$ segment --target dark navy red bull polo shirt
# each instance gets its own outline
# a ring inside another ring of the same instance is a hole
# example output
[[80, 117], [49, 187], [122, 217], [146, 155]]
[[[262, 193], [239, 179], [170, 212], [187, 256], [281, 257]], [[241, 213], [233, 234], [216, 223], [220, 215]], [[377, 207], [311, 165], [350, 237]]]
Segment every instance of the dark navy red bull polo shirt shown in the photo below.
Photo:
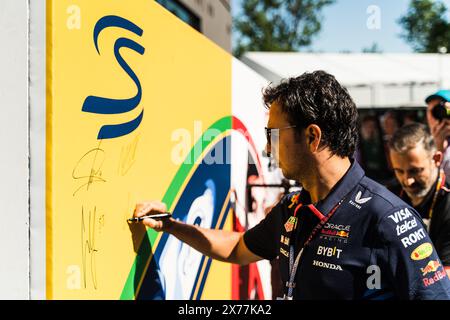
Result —
[[[450, 282], [422, 221], [419, 214], [411, 207], [384, 187], [367, 177], [357, 162], [353, 161], [352, 166], [327, 197], [315, 205], [311, 204], [309, 193], [305, 190], [289, 194], [281, 200], [259, 224], [245, 233], [244, 240], [248, 248], [257, 255], [268, 260], [280, 258], [280, 271], [283, 284], [289, 281], [289, 260], [292, 246], [296, 257], [305, 242], [310, 241], [304, 248], [295, 276], [294, 299], [450, 299]], [[317, 231], [312, 239], [309, 238], [313, 230]], [[317, 228], [321, 221], [327, 221]]]

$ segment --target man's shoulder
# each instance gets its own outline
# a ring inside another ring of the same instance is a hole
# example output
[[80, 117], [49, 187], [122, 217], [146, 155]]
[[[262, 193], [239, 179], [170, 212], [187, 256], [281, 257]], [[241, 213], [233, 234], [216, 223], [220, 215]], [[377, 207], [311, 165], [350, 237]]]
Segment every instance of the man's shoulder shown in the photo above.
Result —
[[367, 215], [371, 222], [371, 225], [380, 237], [389, 243], [399, 240], [407, 242], [409, 239], [398, 237], [408, 231], [417, 232], [419, 237], [424, 235], [425, 231], [421, 216], [415, 209], [385, 187], [374, 181], [369, 178], [364, 178], [361, 182], [359, 188], [365, 191], [363, 196], [372, 198], [365, 210]]
[[378, 219], [382, 219], [396, 211], [406, 208], [412, 211], [416, 211], [413, 208], [398, 196], [393, 193], [384, 186], [371, 179], [367, 177], [364, 177], [359, 184], [358, 189], [356, 196], [367, 198], [371, 197], [371, 201], [367, 203], [366, 210], [369, 213], [378, 217]]

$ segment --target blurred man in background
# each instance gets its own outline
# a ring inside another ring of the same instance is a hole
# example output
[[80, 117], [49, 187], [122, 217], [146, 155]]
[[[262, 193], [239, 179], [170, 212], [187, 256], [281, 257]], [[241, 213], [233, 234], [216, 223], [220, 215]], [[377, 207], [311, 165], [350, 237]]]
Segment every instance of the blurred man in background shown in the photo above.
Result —
[[396, 132], [390, 141], [389, 145], [391, 162], [397, 178], [403, 189], [401, 196], [404, 201], [412, 205], [421, 215], [426, 225], [432, 241], [449, 277], [450, 274], [450, 184], [444, 173], [440, 168], [442, 157], [442, 152], [438, 150], [432, 136], [424, 124], [414, 123], [403, 127]]
[[426, 98], [427, 110], [427, 119], [429, 126], [437, 147], [437, 150], [443, 152], [443, 158], [441, 166], [445, 173], [448, 179], [450, 179], [450, 148], [448, 148], [450, 135], [450, 112], [444, 112], [450, 110], [450, 90], [441, 90]]

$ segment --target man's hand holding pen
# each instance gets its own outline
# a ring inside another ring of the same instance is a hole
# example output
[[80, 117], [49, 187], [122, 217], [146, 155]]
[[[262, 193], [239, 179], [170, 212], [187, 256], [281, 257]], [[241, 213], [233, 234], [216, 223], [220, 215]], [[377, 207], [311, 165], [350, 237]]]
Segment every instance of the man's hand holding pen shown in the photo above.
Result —
[[157, 201], [148, 201], [146, 202], [141, 202], [137, 204], [132, 218], [127, 221], [132, 222], [141, 222], [146, 226], [153, 229], [158, 232], [162, 231], [166, 231], [171, 224], [172, 224], [174, 220], [168, 212], [165, 204], [161, 202]]

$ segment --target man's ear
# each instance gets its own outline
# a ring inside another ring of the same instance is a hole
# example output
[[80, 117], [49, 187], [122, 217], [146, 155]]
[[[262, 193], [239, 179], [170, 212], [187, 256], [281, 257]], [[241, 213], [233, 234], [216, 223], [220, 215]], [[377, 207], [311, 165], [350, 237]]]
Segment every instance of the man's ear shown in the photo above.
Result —
[[440, 167], [441, 164], [443, 159], [443, 153], [440, 151], [436, 151], [432, 158], [435, 163], [436, 166], [439, 167]]
[[310, 124], [306, 129], [305, 132], [306, 138], [306, 142], [311, 152], [314, 153], [318, 151], [320, 145], [321, 139], [321, 135], [322, 135], [320, 127], [314, 124]]

